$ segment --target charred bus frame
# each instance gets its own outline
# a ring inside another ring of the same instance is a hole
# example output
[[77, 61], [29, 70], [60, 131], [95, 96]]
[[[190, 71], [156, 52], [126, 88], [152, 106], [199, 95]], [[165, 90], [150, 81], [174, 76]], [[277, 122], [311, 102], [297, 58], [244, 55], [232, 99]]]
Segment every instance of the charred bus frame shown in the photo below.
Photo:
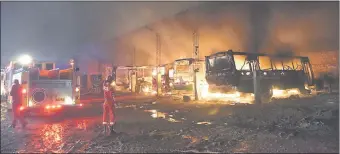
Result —
[[[220, 52], [205, 57], [206, 69], [206, 79], [209, 85], [209, 90], [224, 92], [234, 90], [236, 89], [241, 92], [250, 93], [254, 93], [253, 80], [253, 71], [256, 71], [260, 80], [261, 90], [263, 92], [268, 92], [274, 87], [281, 89], [297, 88], [302, 92], [306, 92], [306, 90], [314, 85], [314, 77], [311, 65], [308, 57], [295, 56], [273, 55], [259, 53], [237, 52], [230, 50], [226, 51]], [[265, 68], [263, 59], [267, 59], [267, 63]], [[240, 60], [239, 57], [243, 57], [243, 64]], [[284, 63], [291, 61], [291, 65], [286, 64]]]

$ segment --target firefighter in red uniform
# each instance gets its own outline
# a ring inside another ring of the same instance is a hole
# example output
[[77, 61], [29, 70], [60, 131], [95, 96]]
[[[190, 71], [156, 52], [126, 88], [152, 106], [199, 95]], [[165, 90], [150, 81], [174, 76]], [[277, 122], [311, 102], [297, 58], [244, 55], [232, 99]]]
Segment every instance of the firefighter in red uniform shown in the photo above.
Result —
[[11, 127], [15, 128], [16, 126], [17, 120], [19, 120], [22, 125], [22, 126], [24, 129], [27, 124], [27, 123], [24, 119], [23, 114], [20, 113], [20, 108], [22, 105], [22, 90], [21, 85], [20, 85], [18, 80], [16, 79], [14, 80], [14, 84], [11, 89], [10, 94], [12, 97], [12, 105], [13, 119]]
[[[105, 81], [103, 86], [104, 94], [103, 114], [103, 125], [107, 125], [108, 124], [110, 125], [110, 129], [111, 133], [115, 133], [114, 128], [113, 130], [113, 126], [115, 123], [115, 117], [114, 113], [115, 107], [115, 101], [113, 96], [114, 92], [114, 88], [110, 85], [112, 81], [111, 80], [110, 75], [106, 81]], [[109, 120], [107, 120], [107, 118], [109, 115]]]

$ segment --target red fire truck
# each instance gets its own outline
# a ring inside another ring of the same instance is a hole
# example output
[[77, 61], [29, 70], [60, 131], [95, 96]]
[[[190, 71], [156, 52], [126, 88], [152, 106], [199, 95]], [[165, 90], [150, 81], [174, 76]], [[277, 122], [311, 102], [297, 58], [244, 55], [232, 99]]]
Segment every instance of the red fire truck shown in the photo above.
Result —
[[[76, 73], [80, 70], [74, 67], [74, 62], [72, 59], [70, 62], [70, 67], [66, 69], [61, 69], [55, 68], [55, 63], [51, 62], [32, 62], [24, 64], [20, 63], [17, 61], [12, 61], [6, 69], [5, 72], [5, 86], [6, 92], [9, 93], [15, 79], [18, 79], [20, 84], [22, 85], [23, 100], [21, 109], [33, 114], [52, 114], [57, 112], [55, 111], [60, 111], [63, 107], [68, 106], [83, 106], [80, 103], [80, 90], [79, 86], [80, 82], [80, 78]], [[8, 94], [7, 94], [8, 98], [7, 101], [7, 105], [8, 109], [11, 109], [12, 97]]]

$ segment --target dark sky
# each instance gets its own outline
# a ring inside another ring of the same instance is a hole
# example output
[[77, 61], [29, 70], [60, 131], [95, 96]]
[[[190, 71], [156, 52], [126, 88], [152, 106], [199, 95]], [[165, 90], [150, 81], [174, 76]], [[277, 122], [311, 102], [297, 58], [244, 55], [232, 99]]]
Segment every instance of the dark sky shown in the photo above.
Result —
[[165, 17], [170, 16], [187, 8], [197, 5], [200, 2], [1, 2], [1, 63], [2, 65], [10, 59], [13, 59], [23, 53], [29, 54], [41, 60], [56, 60], [64, 58], [69, 58], [72, 54], [81, 52], [88, 50], [89, 46], [101, 43], [142, 26], [148, 23], [153, 22]]

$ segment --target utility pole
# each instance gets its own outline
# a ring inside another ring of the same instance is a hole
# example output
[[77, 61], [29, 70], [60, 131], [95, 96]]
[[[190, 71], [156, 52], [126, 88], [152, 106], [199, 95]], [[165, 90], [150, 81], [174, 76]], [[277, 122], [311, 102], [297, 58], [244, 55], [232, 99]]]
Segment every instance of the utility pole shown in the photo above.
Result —
[[157, 90], [157, 95], [158, 97], [161, 92], [160, 87], [160, 74], [159, 69], [161, 57], [161, 45], [160, 36], [158, 32], [156, 32], [156, 70], [157, 74], [156, 72], [157, 76], [156, 74]]
[[196, 66], [198, 66], [199, 54], [199, 36], [197, 30], [198, 29], [194, 29], [193, 36], [193, 48], [194, 46], [193, 55], [194, 62], [193, 65], [194, 63], [193, 67], [194, 79], [194, 89], [195, 99], [197, 102], [198, 98], [197, 81], [197, 72], [199, 71], [199, 67]]
[[136, 48], [134, 45], [133, 49], [133, 53], [132, 57], [133, 55], [132, 60], [132, 66], [136, 66], [136, 58], [135, 60], [136, 54]]
[[151, 28], [147, 26], [145, 28], [156, 34], [156, 78], [157, 86], [156, 84], [157, 90], [157, 95], [158, 97], [161, 92], [160, 86], [161, 82], [160, 79], [161, 77], [159, 72], [159, 68], [161, 61], [161, 43], [160, 34], [158, 32]]

